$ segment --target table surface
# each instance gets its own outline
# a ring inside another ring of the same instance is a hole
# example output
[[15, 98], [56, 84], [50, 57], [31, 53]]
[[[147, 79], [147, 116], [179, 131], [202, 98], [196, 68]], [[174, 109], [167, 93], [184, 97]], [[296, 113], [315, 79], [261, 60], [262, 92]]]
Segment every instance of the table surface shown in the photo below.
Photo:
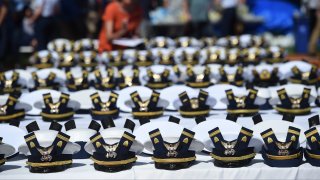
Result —
[[[187, 169], [172, 171], [155, 169], [155, 168], [150, 156], [143, 154], [138, 156], [138, 160], [134, 165], [132, 169], [115, 173], [109, 173], [96, 171], [93, 166], [93, 162], [89, 159], [74, 159], [72, 167], [62, 172], [46, 174], [40, 174], [30, 173], [26, 163], [25, 157], [21, 155], [9, 160], [6, 164], [0, 167], [0, 179], [86, 179], [319, 179], [320, 173], [320, 168], [311, 166], [309, 163], [304, 163], [298, 167], [290, 168], [272, 168], [263, 163], [263, 159], [259, 153], [248, 167], [236, 168], [223, 168], [215, 167], [210, 156], [202, 153], [198, 153], [196, 164]], [[31, 116], [27, 116], [25, 120], [20, 122], [20, 128], [24, 128], [29, 123], [35, 120], [37, 121], [41, 129], [45, 129], [49, 127], [49, 123], [42, 121], [41, 117]], [[312, 114], [304, 116], [297, 116], [295, 119], [295, 123], [299, 124], [305, 128], [308, 128], [308, 117], [318, 114], [320, 108], [313, 108]], [[89, 115], [77, 115], [75, 117], [77, 127], [87, 127], [91, 120]], [[266, 110], [260, 112], [263, 118], [274, 119], [280, 119], [283, 117], [273, 110]], [[180, 124], [184, 127], [192, 129], [196, 124], [194, 119], [181, 118]], [[242, 125], [248, 128], [252, 127], [254, 125], [250, 117], [240, 117], [237, 122]], [[126, 117], [133, 120], [131, 115], [127, 113], [120, 113], [120, 118], [115, 120], [115, 124], [120, 127], [124, 124]], [[227, 117], [225, 111], [220, 111], [212, 110], [210, 113], [210, 118], [215, 118], [219, 119]], [[165, 111], [164, 116], [174, 115], [180, 117], [177, 112], [169, 112]], [[138, 127], [140, 123], [135, 119], [134, 121]], [[158, 121], [156, 119], [152, 121]]]

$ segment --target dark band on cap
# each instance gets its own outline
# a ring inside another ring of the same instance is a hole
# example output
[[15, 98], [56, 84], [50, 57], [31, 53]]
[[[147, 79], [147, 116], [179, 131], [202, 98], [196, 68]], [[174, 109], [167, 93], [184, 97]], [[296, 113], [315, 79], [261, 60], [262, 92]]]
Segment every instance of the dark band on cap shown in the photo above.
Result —
[[320, 122], [319, 115], [314, 115], [316, 116], [313, 116], [308, 119], [309, 125], [310, 128], [314, 126], [316, 126], [320, 124]]
[[62, 125], [56, 122], [52, 122], [50, 125], [49, 130], [50, 128], [50, 130], [61, 131], [62, 127]]
[[141, 126], [142, 125], [150, 122], [150, 119], [146, 118], [139, 118], [139, 122]]
[[174, 116], [170, 116], [169, 118], [169, 122], [172, 122], [178, 124], [180, 123], [180, 119]]
[[10, 125], [17, 127], [19, 127], [20, 123], [20, 120], [14, 119], [15, 120], [11, 120], [9, 124]]
[[77, 128], [76, 127], [75, 121], [73, 120], [71, 120], [69, 121], [64, 124], [66, 131], [73, 129]]
[[256, 115], [252, 117], [254, 124], [255, 125], [263, 121], [263, 120], [260, 114], [259, 113], [257, 114]]
[[101, 125], [97, 122], [93, 120], [90, 122], [90, 123], [88, 128], [96, 131], [99, 131], [101, 127]]
[[236, 122], [238, 118], [238, 115], [236, 114], [232, 114], [228, 113], [226, 119], [231, 121]]
[[131, 129], [129, 130], [133, 131], [135, 127], [135, 123], [132, 121], [128, 119], [126, 119], [126, 121], [124, 125], [124, 128]]
[[296, 115], [290, 114], [284, 114], [282, 120], [284, 120], [290, 122], [294, 122], [295, 116]]
[[202, 122], [206, 121], [206, 120], [205, 116], [197, 116], [195, 119], [196, 123], [199, 124]]
[[40, 129], [36, 121], [34, 121], [32, 122], [26, 126], [26, 128], [28, 132], [28, 133], [33, 132], [39, 130], [40, 130]]
[[115, 127], [115, 125], [113, 119], [110, 117], [106, 117], [106, 119], [101, 120], [102, 125], [104, 129], [106, 129], [111, 127]]

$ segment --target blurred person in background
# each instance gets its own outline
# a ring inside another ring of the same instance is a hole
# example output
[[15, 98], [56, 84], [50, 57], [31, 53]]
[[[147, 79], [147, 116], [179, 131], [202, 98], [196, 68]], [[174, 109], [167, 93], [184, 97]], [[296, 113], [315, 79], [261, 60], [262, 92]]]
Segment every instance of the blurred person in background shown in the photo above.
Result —
[[7, 22], [8, 6], [8, 2], [4, 0], [0, 0], [0, 61], [2, 62], [4, 61], [4, 57], [6, 50], [6, 45], [8, 36], [7, 35], [7, 30], [8, 30], [7, 26]]
[[55, 17], [57, 14], [59, 10], [59, 0], [33, 0], [31, 6], [33, 10], [33, 14], [31, 18], [30, 16], [29, 22], [35, 24], [35, 35], [37, 42], [37, 50], [42, 50], [46, 49], [47, 43], [55, 38], [55, 31], [59, 28], [55, 27]]
[[99, 36], [99, 52], [108, 51], [112, 50], [120, 48], [112, 44], [112, 40], [127, 37], [133, 37], [138, 35], [138, 28], [142, 19], [142, 10], [137, 0], [115, 0], [108, 4], [103, 15], [102, 20], [103, 18], [103, 24]]
[[86, 22], [87, 35], [85, 35], [89, 38], [94, 38], [96, 31], [97, 33], [97, 28], [100, 17], [99, 18], [98, 7], [100, 5], [98, 1], [94, 0], [88, 0], [87, 5]]
[[215, 6], [219, 6], [222, 10], [222, 16], [220, 28], [221, 28], [221, 36], [235, 35], [236, 34], [237, 16], [236, 10], [237, 6], [241, 3], [245, 3], [247, 1], [243, 0], [214, 0]]
[[59, 29], [57, 29], [59, 34], [60, 38], [64, 38], [72, 40], [77, 40], [86, 36], [87, 30], [85, 22], [87, 6], [87, 2], [84, 0], [78, 1], [80, 0], [60, 0], [59, 6], [60, 12], [59, 10], [58, 23]]
[[142, 38], [150, 38], [152, 34], [152, 30], [151, 26], [150, 17], [149, 13], [152, 11], [156, 3], [155, 0], [140, 0], [140, 2], [143, 12], [142, 16], [143, 18], [140, 27], [140, 34]]
[[168, 9], [168, 12], [171, 16], [172, 20], [169, 21], [171, 22], [180, 23], [184, 23], [188, 21], [190, 19], [189, 15], [188, 6], [187, 0], [163, 0], [163, 6]]
[[192, 36], [199, 38], [211, 35], [210, 30], [208, 15], [210, 8], [212, 4], [212, 0], [186, 0], [186, 4], [188, 12], [187, 17], [188, 21], [192, 22], [191, 23]]
[[315, 56], [317, 51], [317, 45], [319, 40], [320, 34], [320, 0], [307, 0], [309, 11], [309, 15], [310, 19], [309, 20], [310, 24], [309, 26], [311, 35], [310, 38], [308, 49], [310, 55]]
[[31, 8], [29, 7], [25, 7], [24, 12], [24, 16], [22, 22], [22, 36], [21, 40], [22, 40], [20, 45], [30, 45], [34, 48], [36, 47], [37, 43], [36, 38], [35, 40], [34, 24], [29, 21], [32, 16], [33, 16], [33, 12]]
[[96, 31], [94, 36], [96, 39], [99, 35], [103, 22], [103, 20], [101, 18], [103, 15], [105, 9], [108, 4], [114, 0], [96, 0], [98, 5], [97, 4], [98, 20], [96, 28]]
[[21, 33], [22, 27], [23, 9], [26, 3], [26, 0], [0, 0], [0, 56], [2, 63], [2, 65], [13, 67], [17, 59], [17, 55], [20, 43]]

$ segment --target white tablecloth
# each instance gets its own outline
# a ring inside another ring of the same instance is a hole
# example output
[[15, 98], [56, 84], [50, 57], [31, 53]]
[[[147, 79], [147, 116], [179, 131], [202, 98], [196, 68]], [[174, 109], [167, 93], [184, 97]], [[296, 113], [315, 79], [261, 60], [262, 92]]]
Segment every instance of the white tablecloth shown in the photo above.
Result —
[[[197, 160], [194, 165], [187, 169], [172, 171], [155, 169], [153, 162], [151, 160], [150, 156], [142, 154], [138, 156], [138, 160], [134, 165], [132, 169], [115, 173], [109, 173], [96, 171], [93, 166], [93, 162], [89, 159], [74, 159], [72, 167], [63, 172], [46, 174], [38, 174], [30, 173], [28, 168], [26, 165], [26, 159], [21, 155], [18, 156], [8, 161], [4, 166], [0, 167], [0, 179], [320, 179], [320, 168], [314, 167], [307, 163], [305, 163], [298, 167], [292, 168], [273, 168], [264, 164], [261, 156], [259, 153], [248, 167], [236, 168], [223, 168], [215, 167], [210, 156], [205, 154], [197, 154]], [[25, 120], [20, 123], [20, 128], [25, 128], [26, 125], [34, 120], [38, 121], [39, 127], [44, 129], [48, 128], [50, 124], [42, 121], [40, 117], [31, 116], [27, 116]], [[320, 108], [314, 108], [311, 115], [303, 116], [298, 116], [295, 118], [295, 122], [308, 129], [308, 118], [318, 113]], [[87, 127], [91, 119], [89, 115], [76, 115], [75, 119], [78, 127]], [[275, 118], [280, 120], [282, 116], [278, 114], [273, 110], [261, 111], [262, 117]], [[253, 126], [253, 123], [250, 117], [239, 118], [237, 122], [244, 126], [249, 128]], [[196, 124], [194, 119], [186, 119], [182, 118], [181, 123], [184, 127], [192, 129]], [[120, 126], [123, 125], [126, 118], [132, 119], [130, 114], [125, 113], [121, 113], [119, 119], [115, 120], [115, 124]], [[225, 111], [212, 111], [210, 117], [221, 118], [225, 118], [226, 114]], [[174, 115], [178, 116], [178, 112], [165, 112], [165, 116]], [[139, 127], [139, 122], [135, 120], [134, 121]]]

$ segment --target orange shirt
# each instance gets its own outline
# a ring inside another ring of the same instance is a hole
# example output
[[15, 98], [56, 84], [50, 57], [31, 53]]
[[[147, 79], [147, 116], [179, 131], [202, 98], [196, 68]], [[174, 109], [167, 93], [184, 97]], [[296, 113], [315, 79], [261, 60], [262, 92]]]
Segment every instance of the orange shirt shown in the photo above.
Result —
[[106, 8], [102, 18], [103, 22], [103, 24], [99, 37], [99, 52], [108, 51], [116, 49], [116, 48], [111, 42], [107, 40], [106, 28], [106, 24], [109, 20], [113, 22], [113, 32], [116, 32], [122, 29], [123, 23], [123, 21], [128, 21], [128, 31], [125, 37], [129, 37], [135, 34], [136, 30], [139, 26], [142, 16], [142, 11], [140, 7], [139, 6], [135, 6], [133, 11], [129, 14], [130, 13], [123, 11], [118, 2], [111, 2]]

